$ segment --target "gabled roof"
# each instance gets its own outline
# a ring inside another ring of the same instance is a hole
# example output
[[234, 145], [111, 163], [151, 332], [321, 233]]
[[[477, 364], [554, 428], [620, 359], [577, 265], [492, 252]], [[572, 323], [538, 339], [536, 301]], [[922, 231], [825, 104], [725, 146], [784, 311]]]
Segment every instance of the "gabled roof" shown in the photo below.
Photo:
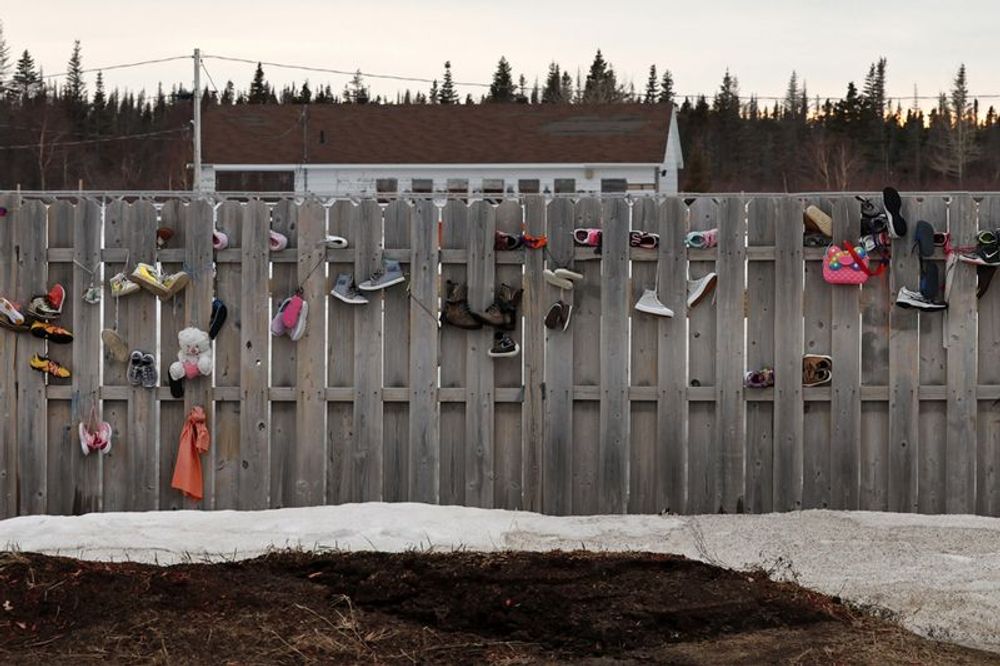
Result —
[[663, 163], [670, 124], [671, 104], [619, 104], [585, 105], [556, 104], [392, 105], [313, 104], [309, 105], [247, 105], [210, 107], [203, 115], [203, 162], [207, 164], [406, 164]]

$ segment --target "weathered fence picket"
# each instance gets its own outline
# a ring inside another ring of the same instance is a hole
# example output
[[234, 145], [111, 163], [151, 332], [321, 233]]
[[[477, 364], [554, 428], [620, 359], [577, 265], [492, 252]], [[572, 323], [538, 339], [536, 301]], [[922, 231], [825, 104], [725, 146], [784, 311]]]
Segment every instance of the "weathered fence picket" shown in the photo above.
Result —
[[[822, 248], [802, 248], [802, 209], [810, 202], [832, 215], [836, 242], [856, 238], [860, 216], [854, 197], [734, 196], [659, 199], [530, 197], [500, 202], [449, 200], [441, 213], [434, 201], [294, 201], [122, 200], [105, 203], [83, 197], [53, 201], [0, 195], [0, 294], [23, 305], [58, 281], [68, 292], [60, 324], [74, 329], [72, 346], [0, 330], [0, 515], [184, 508], [247, 509], [370, 500], [441, 502], [554, 513], [767, 511], [825, 507], [1000, 514], [1000, 375], [994, 359], [1000, 328], [996, 290], [976, 296], [977, 268], [960, 262], [947, 269], [940, 247], [930, 259], [950, 281], [947, 314], [905, 311], [892, 304], [900, 287], [918, 288], [920, 263], [909, 239], [896, 242], [888, 276], [872, 277], [863, 287], [829, 286], [821, 277]], [[525, 290], [513, 336], [522, 349], [518, 358], [491, 358], [492, 328], [464, 331], [438, 321], [448, 280], [467, 286], [470, 309], [485, 312], [501, 284]], [[903, 210], [912, 227], [923, 218], [965, 247], [1000, 214], [1000, 197], [960, 195], [906, 195]], [[182, 327], [208, 328], [214, 296], [225, 302], [230, 315], [216, 342], [214, 376], [185, 381], [185, 399], [172, 399], [166, 382]], [[205, 499], [194, 503], [170, 487], [183, 420], [194, 405], [204, 406], [214, 441], [203, 461]], [[190, 273], [192, 284], [162, 303], [145, 291], [116, 300], [107, 279], [139, 261]], [[409, 283], [368, 294], [368, 305], [348, 305], [328, 293], [341, 272], [366, 280], [385, 258], [400, 260]], [[157, 355], [161, 386], [152, 390], [128, 384], [127, 363], [112, 359], [101, 338], [104, 329], [117, 331], [129, 347]], [[296, 342], [268, 330], [279, 303], [300, 288], [309, 308], [307, 333]], [[92, 407], [115, 428], [111, 455], [82, 455], [76, 430]], [[802, 387], [804, 353], [831, 354], [834, 378], [827, 386]], [[494, 231], [548, 237], [545, 249], [494, 250]], [[73, 370], [72, 380], [59, 380], [27, 369], [33, 353], [47, 353]], [[716, 293], [688, 309], [688, 279], [718, 272]], [[675, 316], [658, 317], [633, 310], [644, 289], [653, 289]], [[560, 297], [574, 308], [568, 329], [544, 327], [545, 314]], [[547, 284], [542, 269], [570, 268], [584, 275], [569, 291]], [[718, 247], [689, 250], [683, 242], [688, 229], [717, 230]], [[743, 389], [746, 369], [775, 368], [775, 388]], [[574, 244], [573, 228], [601, 228], [601, 252]], [[659, 249], [630, 248], [631, 229], [659, 233]], [[269, 251], [269, 229], [288, 235], [289, 249]], [[212, 225], [229, 236], [229, 249], [212, 250]], [[82, 301], [86, 288], [104, 283], [101, 305]], [[166, 247], [156, 248], [157, 227], [175, 231]], [[347, 238], [347, 249], [328, 248], [327, 233]]]

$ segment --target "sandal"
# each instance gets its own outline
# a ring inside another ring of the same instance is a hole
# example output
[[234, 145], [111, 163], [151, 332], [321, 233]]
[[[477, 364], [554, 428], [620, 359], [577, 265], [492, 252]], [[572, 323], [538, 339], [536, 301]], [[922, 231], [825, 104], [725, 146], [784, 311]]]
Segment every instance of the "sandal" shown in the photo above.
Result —
[[658, 247], [659, 243], [659, 235], [657, 234], [643, 231], [630, 231], [630, 246], [632, 247], [648, 249], [654, 249]]

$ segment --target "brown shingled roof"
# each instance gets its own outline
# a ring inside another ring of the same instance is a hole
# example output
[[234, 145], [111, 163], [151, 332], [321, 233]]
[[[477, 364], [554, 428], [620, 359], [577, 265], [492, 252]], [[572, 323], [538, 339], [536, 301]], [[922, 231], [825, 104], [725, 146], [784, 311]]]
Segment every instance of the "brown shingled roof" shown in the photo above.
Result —
[[565, 105], [561, 104], [401, 105], [248, 105], [211, 107], [203, 116], [203, 161], [207, 164], [287, 164], [310, 163], [330, 164], [545, 163], [662, 163], [670, 122], [670, 105], [654, 104]]

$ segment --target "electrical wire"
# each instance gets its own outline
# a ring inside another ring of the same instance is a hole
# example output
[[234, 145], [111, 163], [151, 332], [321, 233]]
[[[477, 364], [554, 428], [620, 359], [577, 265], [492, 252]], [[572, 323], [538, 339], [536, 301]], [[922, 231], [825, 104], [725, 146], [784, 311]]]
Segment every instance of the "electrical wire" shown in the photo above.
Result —
[[218, 97], [219, 91], [210, 73], [205, 65], [203, 61], [200, 64], [202, 69], [208, 78], [213, 90]]
[[62, 142], [51, 142], [32, 144], [25, 144], [9, 146], [4, 146], [0, 145], [0, 150], [9, 149], [25, 149], [64, 146], [89, 144], [154, 137], [163, 135], [189, 131], [190, 127], [179, 127], [171, 129], [150, 132], [112, 137]]
[[[101, 72], [166, 62], [192, 58], [194, 56], [188, 55], [170, 57], [120, 64], [94, 68], [81, 69], [78, 73], [84, 73]], [[40, 77], [44, 79], [60, 77], [69, 75], [71, 72], [63, 72], [54, 74], [45, 74]]]

